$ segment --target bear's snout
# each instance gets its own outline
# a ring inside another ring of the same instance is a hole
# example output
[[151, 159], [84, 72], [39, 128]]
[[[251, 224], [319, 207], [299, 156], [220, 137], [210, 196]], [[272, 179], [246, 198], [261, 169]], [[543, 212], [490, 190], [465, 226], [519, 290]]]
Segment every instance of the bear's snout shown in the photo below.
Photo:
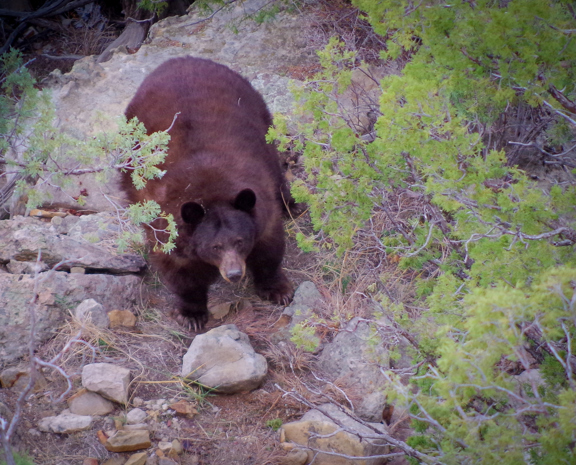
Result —
[[226, 250], [223, 255], [219, 268], [221, 276], [227, 281], [233, 283], [239, 282], [245, 276], [245, 262], [239, 254], [234, 250]]
[[234, 283], [239, 282], [242, 278], [243, 277], [242, 270], [229, 270], [227, 273], [227, 277], [230, 282]]

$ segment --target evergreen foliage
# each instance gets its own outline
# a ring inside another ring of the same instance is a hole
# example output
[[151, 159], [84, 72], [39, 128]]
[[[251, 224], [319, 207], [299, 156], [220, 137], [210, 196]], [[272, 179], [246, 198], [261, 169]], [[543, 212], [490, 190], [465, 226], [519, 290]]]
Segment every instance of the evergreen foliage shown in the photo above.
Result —
[[[400, 267], [416, 270], [437, 266], [432, 279], [423, 276], [419, 285], [427, 309], [418, 323], [398, 317], [398, 323], [413, 330], [425, 325], [429, 327], [420, 333], [420, 348], [436, 359], [436, 363], [422, 366], [411, 387], [405, 387], [389, 372], [388, 395], [409, 406], [415, 432], [409, 444], [426, 454], [431, 463], [536, 464], [573, 463], [576, 458], [576, 358], [572, 355], [576, 349], [576, 251], [576, 185], [574, 178], [549, 186], [539, 185], [522, 170], [508, 163], [505, 150], [488, 142], [506, 108], [525, 105], [546, 111], [553, 123], [527, 144], [538, 149], [546, 161], [574, 166], [560, 156], [570, 152], [576, 126], [575, 86], [576, 60], [576, 13], [571, 3], [549, 0], [476, 1], [449, 4], [427, 0], [416, 2], [353, 0], [386, 42], [383, 60], [411, 57], [400, 75], [391, 74], [382, 79], [378, 118], [370, 138], [359, 132], [338, 98], [349, 88], [357, 61], [354, 54], [335, 39], [319, 54], [323, 70], [302, 88], [293, 90], [309, 123], [300, 125], [297, 137], [286, 138], [286, 121], [279, 118], [269, 136], [302, 151], [307, 178], [293, 186], [295, 200], [308, 203], [314, 228], [328, 236], [341, 253], [354, 246], [357, 232], [369, 228], [370, 219], [391, 209], [390, 200], [406, 193], [419, 201], [422, 209], [405, 213], [403, 222], [392, 230], [375, 232], [389, 257], [397, 257]], [[537, 369], [535, 376], [523, 386], [516, 374]], [[300, 241], [309, 249], [315, 237], [300, 237]]]
[[[54, 127], [55, 111], [48, 92], [40, 92], [35, 86], [35, 82], [26, 68], [18, 51], [13, 50], [0, 57], [0, 166], [8, 181], [4, 187], [5, 197], [13, 193], [8, 187], [12, 181], [15, 186], [15, 194], [27, 198], [26, 208], [34, 208], [47, 200], [40, 187], [46, 185], [61, 189], [71, 184], [73, 176], [94, 173], [99, 182], [105, 182], [114, 170], [130, 171], [133, 182], [137, 189], [143, 188], [148, 180], [162, 177], [164, 172], [156, 166], [165, 160], [169, 135], [164, 131], [148, 136], [143, 125], [136, 120], [127, 122], [121, 118], [118, 122], [118, 128], [115, 132], [101, 133], [83, 140], [77, 139]], [[162, 214], [158, 205], [154, 202], [129, 206], [127, 217], [135, 224], [150, 224], [157, 218], [163, 218], [168, 239], [157, 244], [167, 253], [174, 248], [174, 240], [177, 234], [175, 223], [171, 215]], [[140, 237], [139, 233], [128, 227], [120, 240], [120, 245], [124, 246]], [[81, 195], [74, 199], [82, 206], [85, 201]], [[8, 200], [0, 197], [0, 205]]]

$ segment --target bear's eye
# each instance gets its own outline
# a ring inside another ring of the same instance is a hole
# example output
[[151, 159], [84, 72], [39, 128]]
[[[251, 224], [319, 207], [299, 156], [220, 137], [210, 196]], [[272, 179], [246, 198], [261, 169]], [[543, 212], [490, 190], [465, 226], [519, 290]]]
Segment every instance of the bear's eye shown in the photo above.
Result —
[[213, 248], [213, 250], [217, 252], [221, 250], [222, 248], [222, 246], [220, 245], [215, 245], [211, 248]]
[[243, 243], [242, 239], [238, 239], [237, 241], [236, 239], [236, 245], [237, 247], [241, 247], [243, 244]]

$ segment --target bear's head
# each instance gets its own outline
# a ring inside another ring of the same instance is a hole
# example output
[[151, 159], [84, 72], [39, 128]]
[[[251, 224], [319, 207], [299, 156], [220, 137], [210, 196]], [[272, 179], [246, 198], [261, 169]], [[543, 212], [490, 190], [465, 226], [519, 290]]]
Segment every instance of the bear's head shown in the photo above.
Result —
[[256, 236], [256, 225], [253, 214], [254, 207], [256, 203], [256, 194], [250, 189], [245, 189], [238, 193], [233, 202], [218, 202], [205, 207], [196, 202], [187, 202], [181, 206], [181, 217], [188, 226], [191, 233], [190, 245], [195, 255], [201, 260], [218, 268], [222, 277], [229, 282], [238, 282], [245, 276], [246, 264], [246, 259], [252, 250]]

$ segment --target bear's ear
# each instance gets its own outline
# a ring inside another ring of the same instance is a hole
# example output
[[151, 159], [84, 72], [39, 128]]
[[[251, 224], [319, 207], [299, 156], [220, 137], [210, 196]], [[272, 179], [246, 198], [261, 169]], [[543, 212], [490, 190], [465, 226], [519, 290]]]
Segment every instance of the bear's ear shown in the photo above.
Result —
[[254, 192], [250, 189], [243, 189], [237, 196], [234, 202], [234, 208], [244, 211], [249, 213], [254, 207], [256, 202], [256, 196]]
[[198, 203], [194, 202], [188, 202], [183, 204], [181, 208], [181, 216], [185, 223], [193, 225], [197, 224], [201, 221], [205, 214], [203, 206]]

